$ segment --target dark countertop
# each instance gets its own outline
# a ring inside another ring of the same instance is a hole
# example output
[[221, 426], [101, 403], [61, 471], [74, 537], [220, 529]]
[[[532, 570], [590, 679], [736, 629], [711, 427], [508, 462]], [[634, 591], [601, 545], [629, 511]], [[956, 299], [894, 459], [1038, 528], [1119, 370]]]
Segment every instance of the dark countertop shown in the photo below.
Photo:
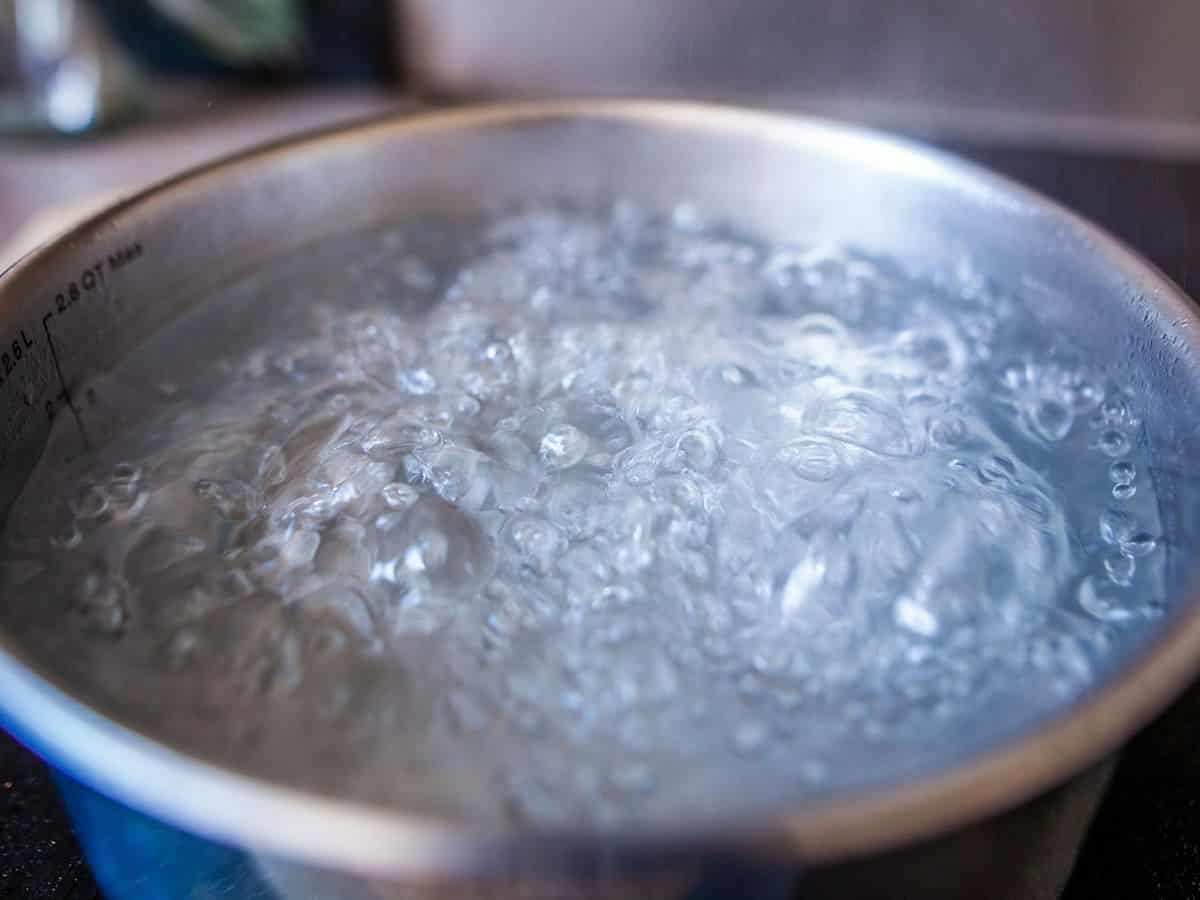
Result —
[[[1065, 895], [1065, 900], [1091, 900], [1098, 897], [1180, 900], [1200, 897], [1200, 687], [1196, 687], [1140, 735], [1125, 752], [1099, 814], [1090, 831]], [[1193, 296], [1200, 296], [1200, 161], [1156, 161], [1087, 154], [958, 146], [951, 148], [1044, 192], [1104, 226], [1141, 251]], [[0, 732], [0, 898], [7, 900], [95, 900], [100, 896], [82, 861], [43, 765]]]

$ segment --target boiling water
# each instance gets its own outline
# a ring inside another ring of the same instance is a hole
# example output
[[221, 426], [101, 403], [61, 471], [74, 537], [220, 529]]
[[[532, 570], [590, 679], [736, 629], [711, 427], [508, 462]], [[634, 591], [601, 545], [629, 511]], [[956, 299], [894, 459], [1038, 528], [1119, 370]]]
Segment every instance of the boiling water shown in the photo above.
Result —
[[703, 222], [688, 208], [662, 218], [623, 205], [597, 216], [542, 208], [471, 224], [421, 222], [354, 239], [234, 287], [223, 300], [179, 322], [80, 394], [80, 422], [93, 448], [82, 454], [78, 423], [62, 415], [46, 455], [9, 521], [4, 569], [7, 625], [33, 633], [69, 686], [120, 719], [191, 752], [284, 781], [367, 801], [487, 820], [582, 824], [698, 816], [890, 781], [950, 763], [1023, 729], [1086, 692], [1109, 669], [1114, 646], [1162, 612], [1162, 538], [1139, 433], [1138, 399], [1046, 333], [1019, 300], [971, 271], [924, 274], [848, 249], [765, 244]]

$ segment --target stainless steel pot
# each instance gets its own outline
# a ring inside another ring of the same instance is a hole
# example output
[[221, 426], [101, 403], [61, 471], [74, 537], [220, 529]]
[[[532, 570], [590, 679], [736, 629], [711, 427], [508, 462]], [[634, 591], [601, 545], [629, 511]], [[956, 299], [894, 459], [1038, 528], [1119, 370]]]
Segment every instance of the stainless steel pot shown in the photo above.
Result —
[[857, 244], [933, 267], [951, 267], [965, 255], [1037, 292], [1043, 327], [1059, 329], [1150, 397], [1144, 428], [1170, 541], [1166, 579], [1175, 603], [1152, 640], [1082, 702], [1062, 715], [963, 763], [911, 783], [780, 808], [771, 815], [598, 837], [582, 833], [489, 832], [335, 801], [233, 773], [153, 742], [72, 699], [12, 636], [0, 634], [0, 705], [6, 726], [65, 773], [65, 792], [93, 862], [112, 897], [396, 898], [422, 896], [752, 896], [747, 866], [753, 867], [760, 896], [785, 896], [790, 881], [781, 865], [818, 866], [917, 844], [1012, 808], [1069, 778], [1114, 749], [1180, 690], [1200, 667], [1200, 606], [1191, 593], [1200, 535], [1200, 377], [1196, 311], [1171, 283], [1111, 238], [1045, 199], [960, 161], [905, 143], [829, 124], [726, 109], [673, 104], [586, 102], [465, 109], [369, 124], [255, 151], [172, 180], [111, 209], [18, 263], [0, 279], [0, 509], [6, 510], [40, 453], [52, 420], [87, 401], [73, 392], [85, 376], [112, 364], [155, 328], [243, 273], [335, 234], [427, 210], [474, 209], [539, 197], [634, 198], [653, 207], [691, 201], [761, 235]]

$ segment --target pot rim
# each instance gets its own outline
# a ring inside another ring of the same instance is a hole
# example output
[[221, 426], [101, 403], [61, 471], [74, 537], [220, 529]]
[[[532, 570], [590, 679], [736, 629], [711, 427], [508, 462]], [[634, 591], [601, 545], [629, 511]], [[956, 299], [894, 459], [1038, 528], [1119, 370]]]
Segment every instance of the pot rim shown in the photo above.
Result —
[[[461, 875], [524, 862], [551, 863], [623, 855], [636, 860], [682, 859], [704, 849], [763, 852], [811, 863], [845, 859], [922, 840], [1012, 808], [1102, 758], [1153, 717], [1200, 672], [1200, 600], [1193, 591], [1154, 640], [1129, 664], [1071, 708], [1028, 732], [967, 761], [908, 783], [806, 801], [803, 809], [735, 817], [715, 823], [602, 832], [591, 830], [481, 830], [459, 823], [338, 800], [230, 771], [168, 747], [116, 723], [74, 699], [19, 661], [8, 640], [0, 634], [0, 723], [72, 777], [143, 812], [220, 841], [304, 861], [380, 875]], [[1085, 241], [1100, 262], [1138, 284], [1171, 319], [1200, 335], [1200, 315], [1179, 288], [1135, 252], [1063, 206], [1013, 181], [948, 154], [866, 129], [798, 116], [675, 101], [591, 100], [507, 103], [410, 113], [281, 141], [202, 166], [133, 195], [36, 250], [0, 274], [0, 298], [14, 271], [87, 241], [118, 211], [202, 188], [208, 178], [262, 166], [333, 142], [361, 140], [382, 132], [398, 138], [428, 131], [500, 128], [520, 122], [580, 119], [745, 135], [798, 148], [825, 146], [876, 164], [880, 161], [960, 190], [1036, 208]]]

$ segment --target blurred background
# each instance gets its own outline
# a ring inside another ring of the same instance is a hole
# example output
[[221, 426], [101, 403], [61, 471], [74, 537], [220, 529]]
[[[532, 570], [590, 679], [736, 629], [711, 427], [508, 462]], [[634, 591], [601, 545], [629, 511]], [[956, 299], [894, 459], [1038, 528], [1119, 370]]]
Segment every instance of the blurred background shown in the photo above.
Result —
[[530, 96], [650, 95], [736, 102], [842, 118], [929, 139], [993, 147], [1059, 149], [1170, 159], [1200, 155], [1200, 4], [1190, 0], [1023, 0], [686, 0], [292, 0], [0, 0], [0, 244], [45, 208], [85, 203], [216, 154], [292, 131], [415, 103]]
[[[288, 134], [374, 115], [484, 99], [544, 96], [658, 96], [720, 101], [834, 117], [930, 141], [1016, 177], [1091, 217], [1134, 245], [1196, 297], [1200, 292], [1200, 3], [1194, 0], [609, 0], [0, 0], [0, 271], [20, 254], [115, 197], [205, 160]], [[1200, 696], [1195, 690], [1127, 750], [1093, 819], [1094, 804], [1051, 810], [1044, 835], [1032, 820], [1011, 839], [1026, 847], [1025, 896], [1200, 898]], [[0, 733], [0, 897], [93, 900], [96, 895], [41, 764]]]

